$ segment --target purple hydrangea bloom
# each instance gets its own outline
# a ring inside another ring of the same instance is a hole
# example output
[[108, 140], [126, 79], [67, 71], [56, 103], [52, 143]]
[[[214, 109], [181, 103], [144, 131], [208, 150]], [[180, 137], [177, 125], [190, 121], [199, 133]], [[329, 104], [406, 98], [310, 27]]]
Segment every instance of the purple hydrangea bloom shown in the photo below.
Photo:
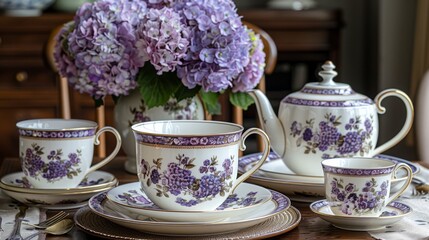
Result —
[[254, 88], [259, 82], [262, 76], [264, 70], [265, 64], [265, 53], [263, 50], [263, 44], [261, 40], [258, 35], [255, 35], [253, 31], [249, 31], [253, 45], [250, 55], [251, 55], [249, 64], [244, 68], [244, 72], [240, 74], [238, 78], [233, 81], [233, 91], [235, 92], [239, 91], [244, 92]]
[[143, 62], [150, 61], [157, 71], [157, 74], [160, 75], [164, 72], [171, 72], [176, 70], [176, 66], [182, 63], [181, 61], [185, 56], [190, 42], [189, 41], [190, 29], [185, 25], [180, 22], [180, 15], [171, 8], [164, 8], [160, 9], [149, 9], [149, 10], [144, 21], [141, 21], [137, 28], [138, 39], [136, 43], [136, 47], [138, 51], [139, 56]]
[[60, 44], [56, 45], [55, 58], [61, 75], [68, 78], [69, 82], [74, 88], [82, 93], [87, 93], [96, 98], [99, 99], [106, 95], [113, 95], [115, 96], [126, 95], [137, 86], [135, 77], [143, 63], [138, 57], [135, 45], [137, 39], [134, 33], [138, 24], [144, 17], [147, 11], [146, 4], [141, 1], [117, 0], [100, 0], [92, 4], [88, 3], [82, 5], [75, 15], [74, 22], [65, 26], [58, 36]]
[[[74, 21], [65, 25], [58, 35], [55, 53], [55, 60], [61, 76], [66, 77], [71, 85], [81, 93], [87, 93], [97, 100], [107, 95], [117, 96], [128, 95], [130, 91], [138, 87], [137, 76], [140, 83], [145, 83], [145, 64], [150, 64], [159, 76], [167, 72], [174, 72], [173, 76], [187, 88], [201, 87], [203, 91], [221, 93], [226, 90], [234, 92], [245, 92], [255, 87], [262, 77], [265, 57], [262, 42], [257, 34], [243, 25], [233, 0], [203, 0], [199, 1], [183, 0], [100, 0], [93, 3], [85, 3], [77, 11]], [[175, 97], [176, 92], [172, 91], [164, 93]]]
[[189, 88], [193, 88], [197, 86], [202, 86], [205, 92], [219, 92], [233, 86], [233, 80], [241, 74], [250, 61], [250, 57], [251, 41], [246, 28], [242, 24], [234, 4], [231, 0], [206, 0], [204, 1], [189, 1], [184, 4], [180, 5], [185, 21], [191, 28], [190, 41], [190, 47], [184, 59], [183, 65], [177, 67], [177, 73], [183, 84]]

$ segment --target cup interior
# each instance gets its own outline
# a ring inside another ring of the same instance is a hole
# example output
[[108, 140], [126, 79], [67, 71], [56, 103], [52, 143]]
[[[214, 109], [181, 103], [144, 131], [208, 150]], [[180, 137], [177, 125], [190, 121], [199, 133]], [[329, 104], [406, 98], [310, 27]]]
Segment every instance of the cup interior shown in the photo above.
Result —
[[337, 158], [324, 160], [322, 161], [322, 165], [328, 167], [346, 169], [375, 169], [386, 168], [396, 166], [394, 165], [396, 164], [391, 161], [386, 160], [382, 159], [370, 158], [361, 158], [356, 157], [352, 158]]
[[226, 122], [214, 121], [172, 120], [167, 121], [154, 121], [139, 123], [132, 126], [132, 129], [137, 132], [142, 133], [154, 135], [158, 135], [191, 136], [218, 135], [229, 134], [239, 132], [243, 130], [242, 126], [235, 124]]
[[97, 128], [97, 123], [88, 120], [72, 119], [33, 119], [31, 120], [27, 120], [19, 122], [15, 125], [20, 129], [37, 130], [42, 130], [46, 131], [53, 130], [73, 130], [93, 128]]

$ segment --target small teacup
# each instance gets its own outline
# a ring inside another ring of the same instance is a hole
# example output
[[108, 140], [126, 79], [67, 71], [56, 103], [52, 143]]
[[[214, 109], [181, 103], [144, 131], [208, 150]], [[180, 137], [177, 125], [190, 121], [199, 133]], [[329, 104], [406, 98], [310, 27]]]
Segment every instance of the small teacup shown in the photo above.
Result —
[[[390, 203], [401, 195], [410, 184], [413, 176], [412, 169], [407, 165], [403, 163], [396, 164], [388, 160], [372, 158], [336, 158], [322, 161], [322, 167], [324, 172], [325, 188], [325, 195], [332, 211], [335, 215], [365, 217], [377, 217], [381, 215], [386, 205]], [[395, 178], [396, 173], [400, 168], [407, 172], [407, 179], [397, 192], [391, 195], [390, 190], [391, 180]]]
[[[155, 204], [164, 209], [174, 211], [209, 211], [214, 210], [223, 203], [239, 184], [245, 180], [260, 167], [267, 158], [270, 148], [269, 138], [261, 129], [253, 128], [249, 129], [243, 133], [243, 126], [231, 123], [214, 121], [182, 120], [171, 120], [169, 121], [159, 121], [145, 122], [133, 125], [132, 129], [136, 140], [137, 172], [142, 189]], [[237, 178], [239, 150], [244, 151], [245, 147], [244, 141], [251, 134], [261, 135], [264, 143], [264, 151], [261, 159], [247, 172]]]
[[[113, 159], [120, 150], [121, 140], [119, 133], [113, 127], [104, 127], [97, 131], [97, 123], [92, 121], [75, 119], [34, 119], [18, 122], [16, 125], [19, 131], [19, 147], [22, 169], [26, 177], [33, 187], [38, 188], [49, 188], [60, 189], [77, 187], [87, 174], [103, 166]], [[98, 163], [90, 167], [93, 159], [94, 146], [99, 144], [98, 137], [105, 132], [112, 132], [116, 138], [116, 147], [110, 155]]]

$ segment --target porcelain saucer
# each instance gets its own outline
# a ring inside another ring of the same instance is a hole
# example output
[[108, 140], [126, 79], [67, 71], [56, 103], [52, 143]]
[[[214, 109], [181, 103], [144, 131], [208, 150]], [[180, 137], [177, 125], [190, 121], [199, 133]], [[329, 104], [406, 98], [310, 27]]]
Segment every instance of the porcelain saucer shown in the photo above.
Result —
[[107, 198], [121, 209], [126, 212], [134, 213], [144, 215], [161, 221], [182, 222], [196, 222], [194, 221], [205, 222], [218, 221], [236, 215], [245, 214], [251, 211], [259, 211], [272, 197], [271, 192], [266, 188], [252, 184], [242, 182], [220, 207], [213, 211], [169, 211], [162, 209], [154, 204], [141, 189], [140, 181], [132, 183], [121, 185], [110, 190], [107, 194]]
[[[292, 173], [275, 152], [271, 152], [268, 159], [267, 159], [262, 167], [267, 164], [272, 164], [273, 161], [277, 166], [279, 170], [271, 171], [274, 175], [267, 174], [267, 170], [265, 167], [265, 172], [258, 170], [247, 179], [246, 182], [252, 183], [281, 192], [287, 195], [291, 200], [301, 202], [308, 202], [310, 203], [324, 198], [325, 193], [323, 177], [320, 177], [321, 181], [314, 176], [305, 176]], [[238, 171], [240, 175], [245, 172], [253, 166], [261, 157], [261, 153], [254, 153], [239, 158], [239, 164]], [[417, 174], [420, 170], [419, 166], [412, 163], [412, 162], [396, 157], [385, 155], [377, 155], [376, 157], [384, 158], [392, 161], [405, 163], [411, 167], [414, 174]], [[391, 189], [393, 193], [401, 186], [401, 182], [405, 181], [404, 172], [398, 172], [399, 179], [392, 180]]]
[[50, 209], [69, 209], [81, 207], [86, 204], [88, 199], [96, 194], [107, 191], [118, 185], [118, 180], [110, 173], [99, 171], [89, 174], [87, 180], [83, 182], [81, 186], [75, 188], [65, 189], [40, 189], [32, 188], [23, 181], [24, 173], [15, 173], [9, 174], [3, 177], [0, 182], [0, 189], [8, 196], [22, 203], [33, 206]]
[[412, 212], [412, 208], [403, 203], [397, 202], [393, 202], [387, 206], [385, 210], [380, 217], [367, 217], [345, 216], [338, 216], [333, 214], [329, 206], [329, 203], [325, 200], [320, 200], [315, 202], [310, 205], [310, 209], [320, 217], [325, 220], [331, 223], [335, 227], [347, 230], [356, 231], [367, 231], [380, 229], [384, 228], [389, 225], [393, 224], [399, 221], [404, 217]]
[[250, 227], [263, 222], [268, 219], [283, 213], [290, 207], [290, 200], [284, 195], [275, 191], [271, 191], [272, 199], [261, 206], [258, 211], [251, 211], [247, 213], [233, 216], [217, 222], [173, 222], [157, 221], [142, 215], [136, 214], [127, 215], [123, 213], [115, 211], [106, 206], [106, 202], [110, 201], [106, 198], [107, 193], [97, 194], [90, 199], [88, 204], [92, 212], [102, 217], [122, 226], [144, 232], [161, 235], [180, 236], [195, 236], [219, 234], [231, 232]]
[[3, 176], [0, 180], [0, 186], [1, 188], [17, 192], [33, 193], [58, 194], [68, 193], [75, 192], [84, 192], [92, 190], [105, 188], [110, 187], [117, 184], [117, 179], [110, 173], [103, 171], [95, 171], [88, 174], [82, 182], [75, 188], [53, 189], [47, 189], [33, 188], [29, 182], [26, 178], [24, 172], [17, 172], [13, 173]]

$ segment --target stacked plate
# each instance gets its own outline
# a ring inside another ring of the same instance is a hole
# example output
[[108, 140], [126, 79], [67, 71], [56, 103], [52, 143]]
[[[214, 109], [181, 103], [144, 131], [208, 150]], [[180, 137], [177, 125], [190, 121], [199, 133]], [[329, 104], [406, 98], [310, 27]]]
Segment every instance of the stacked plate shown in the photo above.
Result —
[[94, 171], [87, 176], [80, 184], [77, 188], [51, 189], [40, 189], [32, 187], [26, 178], [23, 172], [18, 172], [6, 175], [0, 179], [0, 187], [4, 193], [16, 200], [25, 204], [48, 209], [71, 209], [80, 207], [87, 204], [87, 200], [96, 194], [107, 191], [118, 185], [118, 181], [112, 174], [102, 171]]
[[[92, 197], [89, 201], [89, 207], [91, 212], [102, 218], [125, 227], [150, 234], [163, 235], [186, 236], [197, 236], [221, 234], [227, 234], [253, 226], [266, 226], [259, 232], [269, 235], [278, 234], [292, 229], [297, 226], [301, 218], [299, 211], [293, 207], [291, 207], [289, 198], [282, 194], [259, 186], [247, 183], [240, 184], [237, 188], [220, 207], [213, 211], [170, 211], [162, 209], [157, 206], [141, 191], [139, 182], [134, 182], [116, 187], [105, 193], [98, 194]], [[281, 231], [278, 230], [279, 225], [278, 223], [275, 230], [271, 229], [269, 225], [257, 225], [271, 219], [275, 219], [281, 223]], [[79, 221], [79, 216], [84, 213], [78, 213], [76, 219], [79, 226], [85, 230], [91, 223]], [[94, 233], [94, 228], [90, 232]]]
[[[271, 152], [269, 157], [260, 169], [245, 181], [276, 190], [290, 197], [293, 201], [306, 202], [313, 202], [319, 200], [324, 199], [324, 176], [315, 176], [299, 175], [294, 173], [287, 167], [279, 156], [275, 152]], [[252, 167], [261, 157], [261, 153], [254, 153], [256, 154], [245, 155], [239, 159], [239, 173], [242, 174]], [[410, 166], [414, 174], [416, 174], [421, 170], [418, 166], [406, 160], [388, 155], [380, 155], [375, 156], [378, 158], [386, 159], [398, 163], [404, 163]], [[397, 191], [402, 184], [406, 179], [406, 171], [400, 170], [396, 176], [396, 179], [392, 181], [391, 190], [393, 192]]]

